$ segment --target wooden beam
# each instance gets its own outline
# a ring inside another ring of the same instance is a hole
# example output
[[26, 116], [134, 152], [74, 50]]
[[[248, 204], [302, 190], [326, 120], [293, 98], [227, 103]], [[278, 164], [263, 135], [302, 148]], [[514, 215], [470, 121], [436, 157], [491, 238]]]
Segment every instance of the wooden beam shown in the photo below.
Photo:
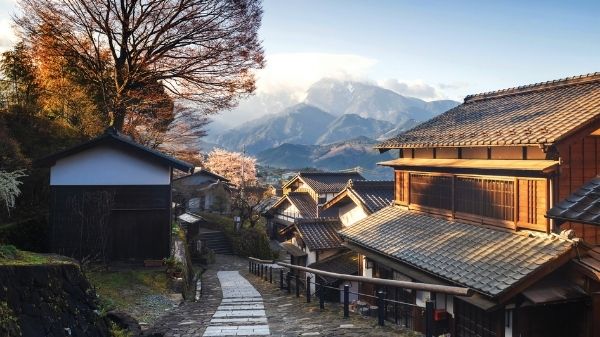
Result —
[[305, 267], [290, 264], [281, 262], [276, 262], [276, 264], [287, 268], [299, 270], [327, 277], [344, 280], [370, 283], [383, 286], [388, 286], [400, 288], [427, 291], [452, 295], [457, 296], [471, 296], [474, 291], [469, 288], [441, 285], [393, 280], [389, 279], [371, 278], [345, 274], [341, 274]]

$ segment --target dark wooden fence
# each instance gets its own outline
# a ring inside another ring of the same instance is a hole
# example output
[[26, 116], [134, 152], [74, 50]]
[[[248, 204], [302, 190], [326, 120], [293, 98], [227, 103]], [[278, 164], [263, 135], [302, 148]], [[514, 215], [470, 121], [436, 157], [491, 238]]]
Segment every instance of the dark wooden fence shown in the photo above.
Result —
[[[472, 290], [466, 288], [383, 279], [333, 273], [276, 261], [262, 260], [250, 257], [248, 266], [251, 273], [270, 283], [279, 283], [279, 289], [298, 297], [304, 292], [307, 303], [312, 301], [311, 285], [314, 285], [316, 290], [314, 294], [315, 300], [318, 300], [321, 309], [325, 308], [325, 289], [340, 291], [339, 288], [329, 286], [323, 282], [318, 282], [307, 275], [305, 279], [301, 279], [299, 273], [291, 271], [303, 271], [311, 274], [348, 281], [354, 281], [387, 287], [385, 289], [412, 289], [459, 296], [472, 296]], [[434, 301], [427, 300], [424, 307], [399, 300], [397, 290], [393, 299], [389, 298], [384, 290], [380, 290], [374, 295], [350, 291], [350, 285], [345, 284], [343, 288], [343, 314], [346, 319], [350, 314], [350, 295], [354, 294], [363, 299], [368, 297], [377, 305], [373, 306], [367, 304], [357, 305], [357, 312], [369, 315], [376, 314], [380, 326], [384, 325], [386, 320], [391, 321], [408, 329], [424, 333], [426, 337], [432, 337], [436, 331], [436, 326], [434, 316]]]

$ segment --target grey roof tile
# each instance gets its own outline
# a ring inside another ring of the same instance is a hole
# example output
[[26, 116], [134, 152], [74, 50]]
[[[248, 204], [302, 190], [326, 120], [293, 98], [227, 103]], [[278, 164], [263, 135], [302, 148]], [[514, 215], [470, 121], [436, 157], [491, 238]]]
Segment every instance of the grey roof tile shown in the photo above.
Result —
[[[388, 206], [338, 233], [345, 239], [404, 263], [421, 269], [439, 277], [470, 288], [492, 297], [499, 295], [549, 262], [572, 250], [573, 242], [556, 237], [544, 234], [534, 235], [498, 230], [425, 215], [412, 211], [408, 211], [398, 206]], [[394, 250], [389, 249], [390, 244]]]
[[342, 240], [337, 231], [341, 228], [341, 224], [338, 219], [311, 219], [309, 220], [298, 220], [295, 226], [307, 247], [312, 250], [342, 248]]
[[353, 172], [301, 172], [297, 175], [317, 193], [336, 193], [341, 191], [345, 187], [349, 180], [365, 180], [359, 173]]
[[587, 182], [580, 188], [550, 209], [547, 213], [547, 217], [561, 220], [600, 225], [600, 176], [599, 176]]
[[494, 146], [518, 144], [523, 145], [533, 145], [553, 143], [572, 133], [590, 120], [600, 115], [600, 72], [570, 78], [475, 95], [467, 96], [462, 104], [393, 138], [376, 145], [377, 149], [438, 147], [451, 146]]

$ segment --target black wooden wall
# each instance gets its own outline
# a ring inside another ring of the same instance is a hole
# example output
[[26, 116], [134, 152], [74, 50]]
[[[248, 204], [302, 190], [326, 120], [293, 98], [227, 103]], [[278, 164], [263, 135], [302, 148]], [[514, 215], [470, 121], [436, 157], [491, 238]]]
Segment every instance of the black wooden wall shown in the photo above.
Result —
[[51, 248], [53, 252], [78, 258], [89, 257], [101, 258], [105, 257], [109, 260], [128, 260], [161, 259], [169, 255], [170, 240], [171, 202], [171, 187], [167, 185], [145, 185], [141, 186], [51, 186], [50, 217], [51, 235]]

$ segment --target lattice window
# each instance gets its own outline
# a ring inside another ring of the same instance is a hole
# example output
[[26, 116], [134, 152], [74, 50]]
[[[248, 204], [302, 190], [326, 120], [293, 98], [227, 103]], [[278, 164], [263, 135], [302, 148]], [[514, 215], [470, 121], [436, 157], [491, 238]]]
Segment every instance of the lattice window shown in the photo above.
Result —
[[412, 173], [410, 176], [410, 202], [413, 204], [440, 209], [450, 210], [452, 207], [452, 177], [448, 176], [433, 175]]
[[497, 180], [466, 177], [457, 177], [455, 183], [455, 211], [465, 213], [491, 218], [512, 221], [514, 220], [514, 181], [506, 180]]

